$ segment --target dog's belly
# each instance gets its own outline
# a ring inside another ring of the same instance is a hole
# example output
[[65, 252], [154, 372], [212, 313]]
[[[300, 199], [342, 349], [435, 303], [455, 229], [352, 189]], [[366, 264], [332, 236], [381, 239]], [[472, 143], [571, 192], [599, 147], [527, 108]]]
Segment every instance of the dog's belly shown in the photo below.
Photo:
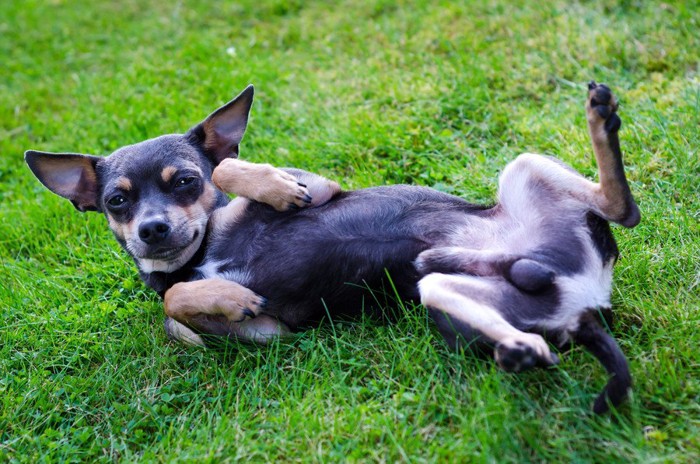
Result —
[[345, 192], [322, 206], [291, 213], [274, 212], [264, 205], [252, 204], [241, 219], [229, 229], [219, 234], [215, 242], [209, 243], [202, 277], [221, 277], [236, 281], [269, 299], [265, 312], [278, 318], [293, 328], [321, 318], [329, 311], [333, 314], [349, 314], [379, 306], [396, 292], [401, 299], [414, 300], [418, 298], [416, 283], [419, 277], [412, 263], [418, 254], [426, 249], [448, 243], [456, 231], [484, 223], [483, 218], [491, 214], [488, 208], [472, 205], [461, 199], [425, 188], [402, 186], [392, 186]]

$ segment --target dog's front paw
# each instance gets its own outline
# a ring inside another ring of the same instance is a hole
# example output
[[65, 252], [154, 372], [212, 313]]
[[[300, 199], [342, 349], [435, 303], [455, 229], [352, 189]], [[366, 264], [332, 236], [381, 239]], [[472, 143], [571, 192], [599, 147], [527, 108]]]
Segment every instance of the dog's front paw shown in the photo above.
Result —
[[278, 211], [285, 211], [302, 208], [310, 205], [312, 198], [305, 184], [298, 182], [297, 178], [286, 172], [276, 168], [269, 166], [270, 168], [260, 180], [261, 184], [260, 189], [260, 196], [254, 200], [270, 205]]
[[604, 84], [597, 84], [594, 80], [588, 83], [588, 97], [586, 105], [587, 118], [590, 123], [595, 123], [597, 122], [605, 124], [605, 130], [609, 132], [617, 131], [620, 127], [621, 121], [616, 112], [618, 107], [618, 103], [610, 88]]
[[558, 364], [559, 360], [555, 354], [551, 353], [549, 347], [545, 341], [541, 336], [536, 334], [523, 333], [515, 337], [505, 339], [498, 342], [495, 349], [495, 359], [498, 365], [507, 372], [521, 372], [536, 366], [545, 367], [552, 366]]
[[254, 318], [262, 311], [266, 304], [266, 299], [247, 288], [235, 282], [216, 278], [187, 282], [179, 282], [172, 286], [164, 295], [164, 308], [167, 315], [181, 323], [186, 324], [194, 317], [224, 316], [229, 322], [241, 322], [248, 318]]
[[219, 311], [231, 322], [242, 322], [249, 318], [255, 318], [264, 308], [267, 302], [265, 298], [248, 289], [242, 289], [238, 291], [220, 295], [217, 304]]
[[212, 181], [221, 191], [234, 194], [252, 200], [270, 205], [278, 211], [286, 211], [300, 208], [310, 205], [312, 199], [306, 186], [298, 181], [296, 177], [282, 170], [267, 164], [257, 164], [235, 159], [225, 159], [217, 166], [212, 175]]

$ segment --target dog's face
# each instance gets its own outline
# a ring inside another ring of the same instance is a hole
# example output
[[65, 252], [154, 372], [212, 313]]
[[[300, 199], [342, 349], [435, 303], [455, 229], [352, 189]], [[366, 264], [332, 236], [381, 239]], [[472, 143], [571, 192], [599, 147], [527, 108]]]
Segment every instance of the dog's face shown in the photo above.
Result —
[[166, 135], [131, 146], [123, 147], [99, 163], [96, 170], [97, 177], [101, 184], [98, 207], [105, 213], [110, 227], [118, 241], [134, 258], [143, 272], [175, 270], [187, 262], [196, 252], [202, 241], [209, 216], [216, 206], [221, 206], [221, 195], [211, 183], [212, 162], [184, 137], [179, 135]]
[[250, 86], [236, 98], [216, 111], [202, 122], [183, 135], [166, 135], [121, 148], [105, 158], [74, 154], [56, 154], [28, 151], [24, 156], [32, 171], [48, 189], [70, 200], [79, 211], [99, 211], [106, 215], [110, 228], [119, 242], [134, 259], [141, 270], [146, 273], [157, 271], [171, 272], [179, 268], [192, 258], [202, 243], [210, 214], [218, 207], [226, 203], [228, 199], [212, 184], [211, 175], [214, 167], [225, 158], [238, 156], [238, 146], [244, 134], [254, 90]]

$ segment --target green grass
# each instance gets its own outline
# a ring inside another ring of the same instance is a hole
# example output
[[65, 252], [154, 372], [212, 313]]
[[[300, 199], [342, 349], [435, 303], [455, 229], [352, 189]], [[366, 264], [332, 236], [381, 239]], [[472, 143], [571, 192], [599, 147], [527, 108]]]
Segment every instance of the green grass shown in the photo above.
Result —
[[[699, 7], [697, 2], [537, 2], [494, 0], [483, 2], [299, 1], [246, 1], [224, 7], [214, 0], [89, 2], [6, 0], [0, 3], [0, 450], [0, 461], [219, 461], [224, 460], [283, 461], [696, 462], [700, 459], [700, 194], [700, 146]], [[590, 356], [577, 349], [564, 355], [558, 369], [514, 376], [498, 371], [493, 362], [449, 352], [419, 307], [396, 325], [377, 325], [364, 321], [329, 324], [266, 348], [242, 347], [222, 352], [188, 348], [166, 341], [160, 301], [139, 280], [135, 268], [110, 235], [103, 217], [75, 212], [69, 203], [45, 191], [22, 163], [25, 149], [106, 154], [120, 146], [165, 133], [184, 131], [249, 83], [258, 86], [252, 119], [242, 150], [243, 159], [302, 167], [341, 181], [346, 188], [403, 182], [432, 186], [479, 202], [493, 199], [498, 171], [523, 150], [554, 154], [587, 175], [596, 174], [583, 116], [584, 83], [591, 78], [611, 84], [621, 99], [622, 141], [632, 188], [643, 211], [643, 223], [633, 231], [614, 227], [622, 252], [614, 286], [617, 338], [629, 359], [635, 383], [632, 399], [613, 416], [592, 417], [589, 406], [605, 381], [604, 372]]]

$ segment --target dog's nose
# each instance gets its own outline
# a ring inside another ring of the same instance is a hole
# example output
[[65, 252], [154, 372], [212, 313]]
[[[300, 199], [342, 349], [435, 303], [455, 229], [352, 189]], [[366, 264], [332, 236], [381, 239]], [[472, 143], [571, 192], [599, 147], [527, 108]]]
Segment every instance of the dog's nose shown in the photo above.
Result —
[[138, 232], [140, 239], [147, 244], [152, 245], [162, 242], [166, 238], [167, 238], [171, 230], [170, 226], [167, 223], [157, 220], [149, 221], [140, 224]]

